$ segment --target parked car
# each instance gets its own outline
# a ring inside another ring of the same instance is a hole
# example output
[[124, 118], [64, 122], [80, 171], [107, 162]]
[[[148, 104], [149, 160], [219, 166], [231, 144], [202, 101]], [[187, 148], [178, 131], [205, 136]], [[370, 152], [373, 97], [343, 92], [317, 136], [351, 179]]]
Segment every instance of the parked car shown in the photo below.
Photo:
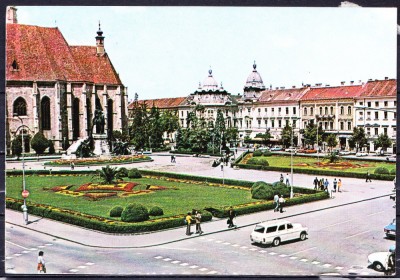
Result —
[[296, 223], [293, 224], [288, 221], [284, 220], [275, 220], [261, 223], [256, 225], [253, 231], [250, 236], [251, 243], [270, 244], [274, 246], [279, 246], [281, 242], [297, 239], [304, 240], [307, 238], [308, 232], [308, 228], [304, 227], [300, 224]]
[[351, 152], [347, 150], [343, 150], [339, 152], [339, 155], [351, 155]]
[[278, 146], [274, 146], [269, 150], [272, 151], [282, 151], [282, 148]]
[[288, 147], [290, 148], [286, 148], [285, 151], [286, 152], [292, 152], [296, 153], [298, 151], [296, 147]]
[[384, 227], [384, 233], [385, 233], [387, 237], [391, 237], [395, 238], [396, 234], [396, 219], [393, 219], [393, 221], [391, 223]]
[[368, 256], [368, 268], [375, 270], [379, 272], [385, 272], [389, 270], [388, 259], [389, 261], [389, 256], [395, 252], [395, 246], [390, 246], [389, 251], [383, 252], [376, 252], [369, 255]]
[[366, 156], [369, 154], [367, 152], [363, 152], [359, 151], [361, 152], [356, 153], [357, 158], [358, 157]]

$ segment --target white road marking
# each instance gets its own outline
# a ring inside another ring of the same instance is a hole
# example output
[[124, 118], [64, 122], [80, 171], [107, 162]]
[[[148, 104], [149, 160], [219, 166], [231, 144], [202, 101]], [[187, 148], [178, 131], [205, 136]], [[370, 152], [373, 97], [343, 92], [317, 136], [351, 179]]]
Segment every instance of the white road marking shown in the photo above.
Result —
[[171, 261], [173, 259], [168, 258], [166, 258], [162, 260], [166, 261]]
[[293, 256], [289, 258], [293, 260], [299, 258], [297, 257]]
[[207, 239], [204, 237], [200, 237], [201, 240]]
[[303, 262], [307, 262], [309, 260], [305, 259], [302, 259], [299, 261]]
[[75, 269], [71, 269], [68, 271], [73, 272], [78, 272], [80, 270]]
[[217, 240], [214, 242], [218, 243], [222, 243], [224, 241]]
[[316, 248], [318, 247], [313, 247], [300, 251], [294, 253], [289, 255], [290, 256], [292, 256], [303, 252], [311, 250]]
[[331, 267], [333, 265], [329, 264], [325, 264], [321, 266], [325, 267]]
[[43, 245], [39, 245], [38, 248], [45, 248], [45, 246]]
[[349, 272], [347, 273], [356, 273], [356, 270], [351, 269], [347, 271]]
[[372, 213], [368, 215], [367, 216], [367, 217], [370, 216], [378, 214], [385, 212], [386, 211], [381, 211], [379, 212]]
[[200, 268], [199, 271], [207, 271], [209, 269], [205, 268]]
[[22, 255], [17, 253], [13, 255], [16, 256], [17, 256], [17, 257]]
[[157, 257], [153, 257], [156, 259], [164, 258], [161, 256], [155, 256]]
[[268, 253], [271, 255], [276, 255], [278, 253], [272, 252]]
[[190, 265], [187, 263], [182, 263], [179, 265], [184, 266]]
[[195, 268], [198, 268], [200, 266], [195, 265], [193, 265], [191, 266], [189, 267], [193, 269]]
[[344, 268], [342, 267], [338, 267], [340, 266], [334, 268], [337, 270], [342, 270]]
[[251, 251], [255, 251], [259, 249], [253, 248], [248, 249]]
[[22, 253], [26, 254], [27, 253], [31, 252], [29, 251], [22, 251]]
[[16, 246], [25, 250], [30, 250], [27, 248], [22, 246], [9, 241], [5, 241], [5, 242], [10, 244]]
[[264, 250], [261, 250], [258, 252], [263, 253], [268, 252]]
[[82, 268], [80, 269], [85, 268], [86, 268], [86, 266], [80, 265], [82, 266], [78, 266], [78, 268]]
[[171, 263], [176, 264], [182, 262], [180, 261], [174, 260], [176, 261], [172, 261]]
[[359, 274], [364, 275], [369, 275], [369, 272], [362, 272]]
[[224, 243], [222, 244], [224, 245], [230, 245], [232, 243], [226, 242]]
[[85, 264], [89, 266], [94, 265], [94, 263], [89, 262]]
[[345, 221], [333, 224], [320, 228], [320, 229], [324, 229], [330, 227], [342, 224], [352, 221], [353, 220], [347, 220]]
[[206, 274], [215, 274], [219, 272], [216, 271], [211, 271]]
[[9, 257], [5, 257], [5, 259], [12, 259], [14, 257], [7, 256]]
[[53, 244], [49, 243], [44, 244], [47, 246], [53, 246]]
[[239, 248], [244, 249], [249, 248], [246, 246], [243, 246]]
[[33, 251], [37, 250], [37, 248], [30, 248], [29, 250]]
[[372, 231], [373, 230], [370, 230], [362, 232], [349, 236], [344, 238], [345, 239], [351, 238], [357, 236], [367, 233]]
[[236, 247], [241, 246], [238, 244], [235, 244], [231, 246]]
[[213, 241], [215, 239], [212, 238], [210, 238], [206, 240], [210, 241]]
[[312, 264], [316, 264], [314, 265], [321, 263], [318, 261], [313, 261]]

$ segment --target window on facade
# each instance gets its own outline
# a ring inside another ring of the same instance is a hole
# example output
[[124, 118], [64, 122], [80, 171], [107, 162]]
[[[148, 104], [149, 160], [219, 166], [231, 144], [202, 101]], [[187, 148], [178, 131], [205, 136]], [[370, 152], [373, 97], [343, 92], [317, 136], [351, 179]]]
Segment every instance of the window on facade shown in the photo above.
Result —
[[225, 110], [226, 114], [227, 117], [229, 112], [228, 110]]
[[184, 116], [184, 112], [182, 110], [181, 112], [181, 117], [183, 117]]
[[325, 115], [328, 115], [328, 107], [325, 107]]
[[333, 107], [330, 107], [330, 114], [333, 115]]
[[248, 107], [248, 113], [252, 112], [251, 111], [250, 107], [249, 109]]
[[320, 115], [324, 114], [323, 113], [323, 108], [322, 107], [318, 108], [320, 109]]
[[370, 120], [371, 116], [371, 112], [367, 112], [367, 120]]
[[293, 124], [292, 122], [293, 128], [296, 128], [296, 120], [293, 120]]
[[267, 127], [268, 120], [265, 120], [265, 127]]
[[388, 113], [386, 112], [384, 112], [384, 119], [386, 120], [388, 117]]
[[290, 108], [286, 107], [286, 115], [290, 114], [289, 113], [289, 109]]
[[273, 120], [271, 120], [271, 127], [274, 128], [275, 126], [275, 121]]
[[387, 128], [384, 128], [384, 134], [387, 135]]
[[370, 128], [367, 128], [367, 135], [370, 136]]
[[281, 107], [278, 108], [278, 112], [280, 115], [281, 111]]
[[360, 117], [363, 116], [363, 112], [361, 110], [359, 113]]
[[375, 112], [375, 119], [378, 119], [379, 115], [379, 112]]
[[363, 105], [363, 102], [359, 102], [359, 105]]
[[181, 121], [181, 125], [183, 128], [184, 124], [184, 121], [182, 119]]
[[330, 129], [333, 130], [333, 122], [330, 122]]
[[42, 128], [44, 130], [50, 130], [50, 125], [51, 121], [50, 116], [50, 97], [49, 99], [46, 95], [44, 98], [43, 96], [40, 106], [41, 111], [42, 115], [41, 113], [42, 120], [41, 118]]
[[344, 108], [342, 105], [340, 108], [340, 114], [343, 115], [344, 113]]
[[296, 107], [293, 107], [293, 113], [295, 116], [296, 112]]
[[394, 101], [394, 105], [396, 108], [397, 102], [397, 101]]
[[261, 120], [258, 120], [258, 128], [261, 128]]
[[272, 114], [274, 113], [274, 108], [271, 108]]
[[367, 102], [367, 107], [371, 107], [371, 102]]
[[388, 105], [388, 101], [384, 101], [384, 106], [387, 107]]
[[377, 100], [375, 103], [375, 107], [379, 107], [379, 102]]
[[378, 134], [378, 128], [374, 128], [374, 135], [377, 136]]
[[289, 126], [289, 120], [286, 120], [286, 126]]
[[14, 101], [13, 110], [13, 114], [15, 114], [19, 116], [25, 116], [27, 115], [26, 102], [24, 98], [20, 97], [19, 97]]
[[348, 130], [352, 130], [352, 126], [351, 122], [348, 122], [348, 129], [347, 127]]
[[344, 122], [340, 122], [340, 130], [344, 130]]
[[18, 71], [19, 69], [18, 62], [17, 64], [16, 60], [13, 60], [12, 66], [12, 70], [14, 71]]
[[258, 112], [260, 113], [261, 112], [261, 108], [258, 108]]
[[304, 114], [306, 117], [307, 113], [307, 108], [304, 108]]
[[326, 130], [328, 129], [328, 122], [324, 122], [325, 131]]
[[278, 120], [278, 127], [281, 128], [282, 126], [282, 121], [280, 120]]
[[397, 117], [397, 113], [394, 113], [394, 119], [398, 118]]
[[348, 113], [346, 114], [351, 115], [352, 114], [352, 110], [351, 106], [348, 106]]
[[310, 110], [310, 115], [313, 115], [313, 109], [315, 108], [311, 107]]
[[265, 113], [267, 112], [267, 108], [264, 109]]

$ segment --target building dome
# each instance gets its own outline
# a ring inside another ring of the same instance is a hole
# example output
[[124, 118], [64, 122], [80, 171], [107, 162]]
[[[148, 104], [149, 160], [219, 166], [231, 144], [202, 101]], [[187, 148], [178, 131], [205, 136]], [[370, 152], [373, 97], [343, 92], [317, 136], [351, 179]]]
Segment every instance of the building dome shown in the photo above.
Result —
[[201, 90], [206, 91], [215, 91], [219, 89], [217, 81], [216, 81], [212, 75], [212, 71], [210, 68], [208, 77], [205, 78], [202, 85]]
[[248, 90], [252, 89], [255, 90], [265, 90], [265, 87], [263, 83], [262, 79], [260, 75], [257, 71], [256, 68], [256, 63], [254, 62], [253, 66], [253, 70], [248, 77], [246, 81], [246, 83], [244, 87], [245, 91]]

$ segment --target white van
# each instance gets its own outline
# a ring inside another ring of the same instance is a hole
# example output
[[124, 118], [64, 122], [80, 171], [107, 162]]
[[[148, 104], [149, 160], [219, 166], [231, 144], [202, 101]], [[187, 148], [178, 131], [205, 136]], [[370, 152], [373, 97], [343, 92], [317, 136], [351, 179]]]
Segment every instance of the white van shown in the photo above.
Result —
[[300, 224], [293, 224], [288, 221], [284, 220], [277, 220], [261, 223], [256, 225], [253, 231], [250, 236], [251, 243], [271, 244], [274, 246], [278, 246], [282, 242], [296, 239], [305, 240], [308, 234], [308, 228], [304, 227]]

